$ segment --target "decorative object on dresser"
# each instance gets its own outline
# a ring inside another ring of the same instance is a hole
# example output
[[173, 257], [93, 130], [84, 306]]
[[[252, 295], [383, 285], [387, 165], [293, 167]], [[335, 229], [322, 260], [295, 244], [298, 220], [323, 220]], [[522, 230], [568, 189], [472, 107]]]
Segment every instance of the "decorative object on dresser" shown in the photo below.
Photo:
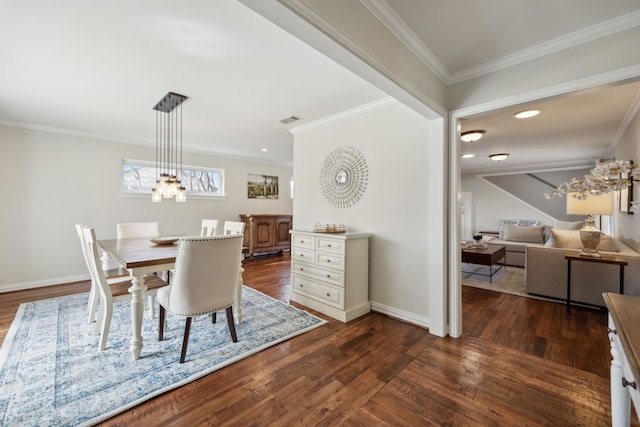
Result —
[[247, 248], [248, 257], [253, 257], [256, 253], [279, 252], [291, 249], [290, 231], [292, 228], [292, 215], [270, 214], [239, 214], [241, 221], [245, 223], [244, 242], [243, 246]]
[[291, 278], [292, 285], [291, 300], [306, 306], [344, 322], [348, 322], [369, 312], [370, 306], [368, 291], [368, 272], [369, 234], [348, 232], [336, 234], [327, 234], [305, 231], [291, 230], [292, 245]]
[[366, 160], [361, 152], [357, 148], [346, 146], [338, 148], [333, 151], [325, 158], [320, 174], [320, 184], [323, 197], [333, 206], [339, 208], [346, 208], [351, 206], [358, 202], [366, 190], [368, 178], [368, 168]]

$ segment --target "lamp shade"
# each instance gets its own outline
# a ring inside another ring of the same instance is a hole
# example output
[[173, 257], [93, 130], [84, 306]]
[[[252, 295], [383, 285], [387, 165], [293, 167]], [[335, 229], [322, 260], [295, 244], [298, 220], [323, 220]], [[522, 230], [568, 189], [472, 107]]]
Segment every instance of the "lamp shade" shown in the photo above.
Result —
[[567, 202], [567, 214], [584, 215], [612, 215], [613, 193], [611, 192], [599, 195], [590, 195], [583, 199], [577, 199], [573, 197], [575, 193], [568, 193], [566, 198]]

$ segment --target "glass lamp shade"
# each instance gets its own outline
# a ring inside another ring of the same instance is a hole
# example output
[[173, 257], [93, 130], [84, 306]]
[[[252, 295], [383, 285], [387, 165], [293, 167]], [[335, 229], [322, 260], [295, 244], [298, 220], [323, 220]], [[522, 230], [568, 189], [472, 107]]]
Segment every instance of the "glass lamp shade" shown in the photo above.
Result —
[[612, 215], [613, 193], [606, 193], [599, 195], [590, 195], [583, 199], [577, 199], [573, 196], [577, 193], [569, 193], [567, 196], [567, 214], [588, 215], [584, 226], [580, 231], [580, 236], [583, 249], [580, 255], [586, 257], [601, 258], [597, 248], [600, 242], [602, 233], [595, 225], [593, 221], [592, 215]]

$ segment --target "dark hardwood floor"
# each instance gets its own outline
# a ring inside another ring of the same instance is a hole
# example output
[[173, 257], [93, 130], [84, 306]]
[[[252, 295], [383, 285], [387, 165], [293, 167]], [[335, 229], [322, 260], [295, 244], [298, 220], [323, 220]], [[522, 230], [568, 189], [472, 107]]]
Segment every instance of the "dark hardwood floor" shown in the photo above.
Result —
[[[568, 315], [563, 305], [472, 288], [463, 287], [463, 336], [458, 339], [434, 337], [422, 328], [373, 312], [347, 324], [327, 318], [328, 324], [275, 346], [184, 386], [152, 399], [101, 424], [107, 426], [144, 425], [172, 425], [179, 426], [224, 425], [260, 426], [265, 425], [360, 425], [370, 427], [376, 425], [493, 425], [598, 426], [610, 425], [610, 413], [608, 372], [610, 360], [604, 312], [574, 307]], [[244, 283], [282, 301], [289, 302], [290, 282], [289, 274], [290, 256], [286, 255], [260, 256], [244, 262]], [[89, 290], [88, 282], [0, 294], [0, 338], [4, 339], [19, 303]]]

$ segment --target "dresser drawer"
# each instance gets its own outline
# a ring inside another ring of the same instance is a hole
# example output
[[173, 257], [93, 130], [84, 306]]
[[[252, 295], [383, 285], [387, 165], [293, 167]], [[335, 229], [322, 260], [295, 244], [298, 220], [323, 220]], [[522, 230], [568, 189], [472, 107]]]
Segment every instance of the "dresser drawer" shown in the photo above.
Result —
[[292, 272], [295, 274], [301, 274], [321, 281], [325, 281], [337, 286], [344, 287], [344, 271], [326, 269], [313, 265], [301, 262], [292, 261]]
[[344, 309], [344, 288], [336, 287], [308, 278], [302, 276], [294, 275], [292, 278], [292, 291], [340, 309]]
[[635, 408], [640, 408], [640, 390], [637, 388], [640, 387], [640, 383], [634, 376], [631, 370], [630, 363], [626, 355], [622, 349], [623, 349], [622, 345], [619, 338], [617, 334], [610, 334], [610, 338], [613, 335], [614, 344], [620, 356], [620, 361], [622, 366], [623, 376], [626, 381], [636, 383], [636, 388], [629, 386], [625, 387], [625, 389], [628, 393]]
[[295, 246], [291, 248], [291, 253], [292, 261], [295, 260], [304, 262], [309, 263], [314, 263], [315, 254], [313, 250], [296, 247]]
[[345, 250], [345, 240], [318, 237], [316, 240], [316, 249], [320, 251], [340, 253], [340, 254], [344, 254]]
[[305, 248], [312, 250], [315, 248], [315, 238], [310, 236], [302, 235], [292, 234], [292, 240], [291, 244], [296, 247]]
[[344, 270], [345, 259], [344, 255], [319, 252], [316, 252], [315, 261], [316, 265], [342, 270]]

